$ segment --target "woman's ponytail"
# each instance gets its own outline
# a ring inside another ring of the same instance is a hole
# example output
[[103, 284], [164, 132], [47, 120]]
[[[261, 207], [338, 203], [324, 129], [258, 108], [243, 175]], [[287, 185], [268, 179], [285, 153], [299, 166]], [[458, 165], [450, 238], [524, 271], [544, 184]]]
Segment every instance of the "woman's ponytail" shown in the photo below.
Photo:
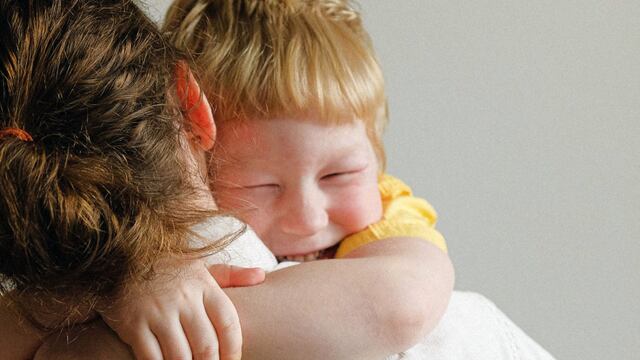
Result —
[[[212, 210], [199, 208], [192, 199], [196, 191], [185, 174], [185, 167], [180, 140], [182, 128], [181, 115], [174, 98], [174, 69], [179, 57], [157, 28], [131, 0], [76, 0], [72, 1], [0, 0], [0, 128], [5, 130], [0, 137], [0, 291], [14, 298], [22, 307], [35, 313], [59, 303], [93, 306], [97, 300], [116, 296], [127, 282], [143, 280], [153, 273], [155, 262], [164, 256], [192, 251], [189, 247], [192, 226], [212, 215]], [[74, 306], [66, 306], [60, 315], [70, 316]]]

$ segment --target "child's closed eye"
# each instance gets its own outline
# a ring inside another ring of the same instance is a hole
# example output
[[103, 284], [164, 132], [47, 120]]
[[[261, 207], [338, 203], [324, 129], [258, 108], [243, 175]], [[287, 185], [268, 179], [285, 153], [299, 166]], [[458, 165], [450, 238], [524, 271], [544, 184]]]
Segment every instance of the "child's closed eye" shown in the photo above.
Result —
[[276, 183], [266, 182], [239, 182], [229, 182], [223, 183], [219, 182], [215, 185], [219, 188], [229, 192], [233, 193], [239, 196], [248, 196], [265, 195], [269, 194], [276, 193], [280, 190], [280, 185]]
[[242, 189], [254, 191], [276, 191], [280, 190], [280, 185], [275, 183], [262, 183], [264, 184], [259, 184], [245, 185], [241, 187]]
[[354, 177], [359, 174], [363, 172], [365, 168], [358, 168], [354, 169], [351, 169], [338, 171], [334, 172], [330, 172], [320, 177], [320, 179], [324, 181], [330, 181], [347, 180]]
[[343, 176], [351, 173], [349, 172], [337, 172], [333, 173], [327, 174], [321, 177], [322, 180], [327, 180], [331, 179], [341, 176]]

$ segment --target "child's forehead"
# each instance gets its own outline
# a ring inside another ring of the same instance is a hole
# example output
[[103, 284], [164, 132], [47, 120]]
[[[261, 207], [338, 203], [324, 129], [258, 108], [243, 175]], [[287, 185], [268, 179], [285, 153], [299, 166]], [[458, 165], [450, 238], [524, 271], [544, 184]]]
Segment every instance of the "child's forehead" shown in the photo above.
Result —
[[282, 116], [284, 117], [264, 118], [253, 118], [234, 121], [222, 122], [219, 126], [219, 135], [223, 138], [231, 139], [245, 143], [257, 143], [263, 140], [271, 138], [283, 140], [294, 137], [331, 137], [335, 138], [344, 137], [351, 138], [362, 134], [366, 134], [366, 125], [364, 121], [357, 119], [343, 120], [345, 119], [330, 120], [320, 119], [312, 117], [289, 116], [291, 117]]
[[261, 119], [240, 121], [222, 124], [219, 129], [219, 139], [222, 146], [236, 159], [247, 158], [254, 158], [262, 153], [278, 154], [283, 157], [297, 155], [302, 151], [309, 157], [324, 155], [338, 151], [346, 153], [355, 151], [359, 148], [367, 148], [370, 144], [363, 122], [358, 121], [337, 125], [328, 125], [312, 121], [288, 118], [280, 118], [267, 120]]

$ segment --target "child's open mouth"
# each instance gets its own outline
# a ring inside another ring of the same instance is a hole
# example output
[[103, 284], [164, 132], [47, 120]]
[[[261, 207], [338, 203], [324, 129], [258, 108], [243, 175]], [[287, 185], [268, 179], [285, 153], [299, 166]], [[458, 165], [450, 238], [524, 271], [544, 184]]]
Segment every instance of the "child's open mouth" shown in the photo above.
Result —
[[279, 262], [287, 261], [304, 262], [317, 260], [330, 259], [334, 258], [337, 248], [339, 244], [335, 245], [325, 249], [302, 255], [296, 255], [278, 256], [276, 257]]

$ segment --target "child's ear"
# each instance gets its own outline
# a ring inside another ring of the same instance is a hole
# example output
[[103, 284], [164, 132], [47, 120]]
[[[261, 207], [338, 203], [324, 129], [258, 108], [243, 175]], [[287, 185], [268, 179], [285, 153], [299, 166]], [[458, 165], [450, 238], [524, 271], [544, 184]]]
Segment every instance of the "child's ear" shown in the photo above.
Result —
[[184, 115], [190, 140], [197, 144], [204, 150], [210, 150], [214, 145], [216, 134], [216, 128], [210, 104], [207, 99], [185, 61], [179, 61], [176, 65], [176, 90], [181, 110]]

